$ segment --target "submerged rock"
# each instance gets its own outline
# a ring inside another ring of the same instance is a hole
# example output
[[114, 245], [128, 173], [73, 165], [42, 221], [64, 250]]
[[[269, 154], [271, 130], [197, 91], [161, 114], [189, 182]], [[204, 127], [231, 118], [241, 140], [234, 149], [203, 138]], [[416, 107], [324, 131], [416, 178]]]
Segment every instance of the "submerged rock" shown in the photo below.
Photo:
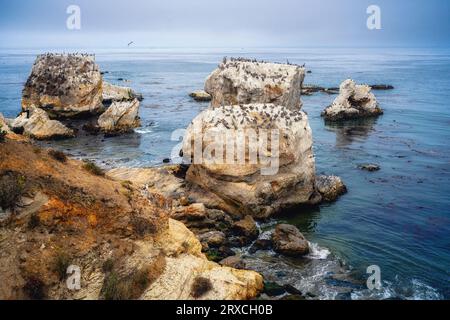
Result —
[[272, 237], [273, 244], [275, 251], [281, 254], [288, 256], [300, 256], [305, 255], [309, 253], [309, 246], [308, 242], [299, 230], [295, 226], [286, 224], [281, 224], [276, 227]]
[[375, 164], [364, 164], [357, 166], [362, 170], [368, 171], [370, 172], [379, 171], [381, 169], [379, 165]]
[[391, 85], [381, 84], [374, 84], [369, 86], [372, 88], [370, 89], [375, 90], [393, 90], [394, 88], [395, 87]]
[[[301, 111], [294, 111], [272, 104], [251, 104], [206, 109], [196, 117], [188, 128], [183, 141], [183, 156], [186, 161], [193, 160], [186, 174], [186, 181], [200, 189], [203, 194], [202, 202], [211, 207], [215, 207], [237, 216], [250, 215], [256, 218], [267, 218], [282, 209], [301, 204], [315, 204], [319, 200], [315, 191], [315, 163], [312, 148], [312, 135], [306, 114]], [[236, 142], [234, 153], [230, 158], [225, 158], [225, 154], [220, 152], [226, 150], [226, 135]], [[258, 148], [256, 143], [258, 139], [263, 143], [270, 138], [274, 145], [267, 143], [267, 148]], [[260, 160], [248, 156], [257, 152]], [[250, 139], [254, 132], [257, 139]], [[214, 153], [212, 161], [207, 158]], [[204, 142], [199, 146], [198, 141]], [[201, 157], [206, 154], [206, 158]]]
[[270, 239], [257, 239], [252, 245], [249, 250], [250, 253], [254, 253], [261, 250], [270, 250], [272, 247], [272, 240]]
[[[302, 95], [307, 95], [309, 96], [315, 93], [316, 93], [320, 92], [328, 94], [339, 94], [339, 87], [324, 87], [316, 85], [303, 85], [302, 90]], [[391, 85], [379, 84], [375, 84], [373, 85], [369, 85], [369, 87], [373, 90], [391, 90], [395, 88]]]
[[98, 67], [94, 60], [94, 56], [84, 55], [45, 54], [37, 56], [30, 75], [25, 85], [22, 95], [22, 109], [27, 110], [33, 107], [43, 108], [52, 117], [68, 117], [79, 116], [85, 114], [96, 114], [101, 113], [104, 109], [102, 103], [102, 77]]
[[264, 284], [264, 288], [263, 293], [270, 297], [274, 297], [278, 296], [283, 295], [287, 292], [285, 288], [281, 285], [275, 282], [271, 282], [265, 281]]
[[335, 121], [359, 118], [381, 115], [383, 112], [378, 103], [369, 86], [365, 85], [358, 85], [352, 80], [346, 80], [341, 84], [339, 96], [334, 101], [332, 105], [328, 107], [322, 112], [322, 116], [328, 121]]
[[211, 73], [207, 79], [205, 85], [205, 91], [212, 96], [211, 106], [216, 107], [223, 105], [232, 105], [258, 103], [272, 103], [283, 106], [292, 110], [297, 110], [301, 108], [301, 88], [305, 74], [305, 68], [295, 65], [261, 62], [242, 59], [225, 60], [216, 70]]
[[334, 201], [341, 195], [347, 192], [347, 188], [339, 177], [335, 176], [329, 176], [321, 175], [316, 178], [316, 186], [317, 190], [322, 196], [323, 200], [329, 202]]
[[16, 133], [22, 134], [35, 139], [42, 140], [62, 138], [69, 138], [74, 136], [74, 131], [68, 128], [63, 124], [56, 120], [51, 120], [46, 112], [39, 108], [29, 107], [27, 111], [22, 112], [17, 118], [13, 120], [11, 124], [12, 130]]
[[191, 97], [196, 101], [205, 102], [211, 101], [212, 98], [211, 95], [206, 92], [202, 90], [198, 90], [191, 93], [188, 95]]
[[101, 131], [105, 133], [122, 133], [131, 131], [132, 129], [140, 126], [139, 109], [139, 101], [135, 99], [131, 101], [114, 101], [110, 106], [98, 119], [98, 125]]
[[339, 88], [329, 88], [313, 85], [304, 85], [302, 88], [302, 95], [311, 95], [318, 92], [321, 92], [329, 94], [338, 94], [339, 92]]

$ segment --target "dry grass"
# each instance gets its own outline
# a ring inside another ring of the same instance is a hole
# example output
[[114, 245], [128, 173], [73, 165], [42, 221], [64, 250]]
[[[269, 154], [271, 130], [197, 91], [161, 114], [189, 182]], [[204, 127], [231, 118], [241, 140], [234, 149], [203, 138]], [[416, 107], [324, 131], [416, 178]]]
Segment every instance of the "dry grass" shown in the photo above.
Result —
[[208, 292], [213, 288], [211, 281], [209, 279], [202, 277], [197, 277], [194, 281], [191, 288], [191, 296], [195, 298], [199, 298]]
[[105, 174], [105, 172], [99, 167], [94, 163], [90, 161], [85, 161], [83, 168], [84, 169], [89, 172], [95, 175], [100, 176], [104, 176]]
[[107, 272], [101, 292], [105, 300], [132, 300], [140, 298], [147, 288], [164, 272], [166, 265], [165, 257], [160, 254], [152, 264], [148, 266], [135, 271], [131, 274], [125, 277], [120, 277], [118, 273], [114, 269], [115, 262], [107, 260], [107, 266], [103, 265], [103, 269], [111, 269]]
[[45, 285], [42, 280], [35, 276], [32, 276], [27, 278], [24, 286], [23, 289], [28, 298], [34, 300], [40, 300], [45, 299], [47, 295], [46, 293], [46, 289]]
[[4, 209], [13, 208], [17, 203], [19, 201], [25, 190], [26, 178], [16, 172], [8, 171], [10, 172], [0, 172], [0, 207]]
[[49, 155], [56, 160], [63, 163], [66, 162], [67, 158], [66, 154], [63, 152], [58, 150], [50, 149], [48, 152]]
[[38, 214], [36, 213], [32, 213], [34, 214], [31, 214], [29, 219], [28, 222], [28, 228], [32, 230], [33, 229], [37, 228], [40, 224], [40, 219]]
[[2, 125], [0, 125], [0, 143], [4, 142], [7, 134], [7, 132], [2, 130]]
[[67, 275], [67, 269], [71, 263], [70, 259], [71, 260], [68, 254], [62, 251], [58, 251], [53, 261], [53, 270], [58, 276], [61, 281], [65, 279]]

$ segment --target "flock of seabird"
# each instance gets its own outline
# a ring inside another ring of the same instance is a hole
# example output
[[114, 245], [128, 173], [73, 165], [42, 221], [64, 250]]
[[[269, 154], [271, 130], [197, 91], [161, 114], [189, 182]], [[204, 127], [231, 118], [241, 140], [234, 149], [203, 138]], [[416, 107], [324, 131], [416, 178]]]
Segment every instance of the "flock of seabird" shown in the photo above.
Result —
[[[217, 67], [222, 71], [229, 69], [236, 69], [239, 77], [243, 77], [244, 81], [248, 81], [249, 77], [259, 80], [266, 81], [266, 79], [270, 79], [273, 82], [275, 82], [279, 85], [286, 81], [286, 77], [288, 77], [291, 70], [292, 69], [284, 68], [284, 70], [281, 66], [287, 66], [300, 67], [304, 68], [305, 64], [301, 66], [293, 64], [288, 61], [285, 63], [270, 62], [264, 61], [259, 61], [255, 59], [251, 59], [240, 57], [235, 58], [233, 57], [230, 58], [224, 57], [221, 64]], [[253, 71], [252, 63], [257, 68], [260, 64], [269, 64], [280, 65], [278, 69], [278, 73], [274, 73], [269, 76], [261, 72], [263, 71], [258, 69], [258, 72]]]
[[301, 121], [303, 117], [301, 110], [290, 110], [278, 105], [270, 104], [253, 104], [241, 105], [227, 106], [221, 106], [213, 109], [212, 112], [220, 112], [219, 116], [216, 115], [212, 118], [206, 121], [207, 126], [219, 127], [221, 125], [227, 129], [240, 129], [249, 125], [258, 129], [269, 129], [274, 128], [277, 122], [283, 121], [286, 127], [290, 127], [293, 123]]
[[[43, 59], [45, 67], [42, 74], [41, 73], [42, 69], [38, 69], [37, 74], [33, 71], [27, 82], [25, 87], [34, 86], [38, 91], [55, 96], [61, 96], [67, 88], [64, 88], [64, 84], [68, 80], [67, 76], [72, 69], [76, 76], [76, 80], [83, 84], [92, 84], [92, 81], [87, 73], [97, 71], [98, 67], [92, 60], [96, 58], [94, 54], [82, 53], [78, 52], [72, 53], [52, 53], [48, 52], [43, 54], [38, 55], [38, 59], [35, 61], [34, 66], [39, 65]], [[67, 60], [60, 61], [59, 59], [55, 60], [55, 64], [53, 64], [47, 60], [54, 58], [67, 58]], [[83, 64], [79, 64], [81, 58], [85, 60]], [[85, 58], [92, 58], [90, 59], [84, 59]]]

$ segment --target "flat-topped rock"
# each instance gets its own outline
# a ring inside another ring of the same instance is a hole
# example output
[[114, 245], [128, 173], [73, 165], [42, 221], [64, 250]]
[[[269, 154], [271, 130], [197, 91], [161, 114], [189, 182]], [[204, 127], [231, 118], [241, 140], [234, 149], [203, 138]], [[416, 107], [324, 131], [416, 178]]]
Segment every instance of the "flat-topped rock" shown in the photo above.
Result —
[[198, 90], [189, 94], [189, 96], [193, 98], [196, 101], [202, 102], [206, 102], [211, 101], [212, 98], [210, 94], [209, 94], [203, 90]]
[[56, 120], [51, 120], [46, 112], [39, 108], [29, 108], [28, 110], [21, 113], [17, 118], [12, 121], [11, 126], [13, 131], [38, 140], [45, 140], [63, 138], [70, 138], [74, 136], [74, 131], [68, 128], [63, 124]]
[[[265, 218], [279, 211], [283, 208], [297, 205], [315, 203], [317, 199], [314, 185], [315, 177], [315, 164], [312, 149], [312, 136], [306, 113], [299, 110], [294, 111], [274, 104], [252, 104], [220, 107], [206, 109], [196, 117], [188, 128], [183, 141], [183, 156], [186, 161], [192, 161], [185, 178], [190, 184], [198, 187], [210, 198], [214, 198], [215, 206], [227, 212], [241, 216], [248, 215], [258, 218]], [[225, 151], [231, 145], [227, 143], [226, 136], [234, 142], [235, 150], [226, 157]], [[215, 147], [215, 151], [211, 150], [211, 146]], [[262, 143], [258, 148], [258, 141]], [[255, 152], [259, 158], [255, 159]]]
[[339, 94], [332, 104], [322, 112], [322, 116], [328, 121], [335, 121], [368, 117], [377, 116], [383, 113], [382, 109], [380, 108], [376, 99], [368, 85], [357, 85], [354, 81], [349, 79], [344, 81], [340, 86]]
[[135, 99], [142, 101], [142, 96], [138, 94], [128, 87], [119, 86], [111, 84], [107, 82], [103, 82], [102, 93], [103, 104], [110, 104], [115, 101], [131, 101]]
[[102, 98], [102, 77], [98, 67], [94, 60], [94, 56], [86, 55], [43, 54], [37, 57], [22, 93], [22, 109], [27, 110], [32, 106], [44, 109], [52, 117], [69, 117], [78, 116], [84, 114], [96, 114], [103, 111]]
[[296, 65], [261, 62], [242, 59], [232, 59], [228, 60], [224, 59], [217, 69], [212, 72], [207, 79], [205, 85], [205, 91], [212, 96], [211, 106], [215, 107], [223, 105], [232, 105], [258, 103], [272, 103], [284, 106], [289, 109], [294, 110], [300, 109], [302, 104], [300, 99], [301, 89], [305, 74], [305, 68]]
[[98, 119], [98, 125], [101, 131], [107, 133], [123, 133], [131, 131], [132, 129], [140, 126], [139, 109], [139, 101], [135, 99], [131, 101], [114, 101], [108, 108]]

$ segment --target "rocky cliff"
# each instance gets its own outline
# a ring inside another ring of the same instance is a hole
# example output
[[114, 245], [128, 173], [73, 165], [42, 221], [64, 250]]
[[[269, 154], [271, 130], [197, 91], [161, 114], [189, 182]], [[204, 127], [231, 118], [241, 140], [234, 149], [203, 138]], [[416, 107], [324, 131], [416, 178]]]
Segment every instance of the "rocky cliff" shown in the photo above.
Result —
[[[170, 219], [168, 200], [156, 193], [143, 195], [130, 181], [114, 181], [104, 177], [103, 172], [92, 164], [70, 159], [60, 152], [38, 148], [28, 142], [11, 140], [12, 133], [0, 145], [0, 299], [147, 299], [162, 298], [201, 299], [246, 299], [255, 297], [262, 288], [262, 277], [253, 271], [240, 271], [210, 262], [200, 251], [201, 245], [192, 233], [181, 223]], [[69, 266], [79, 268], [81, 277], [81, 289], [72, 291], [67, 284]]]

